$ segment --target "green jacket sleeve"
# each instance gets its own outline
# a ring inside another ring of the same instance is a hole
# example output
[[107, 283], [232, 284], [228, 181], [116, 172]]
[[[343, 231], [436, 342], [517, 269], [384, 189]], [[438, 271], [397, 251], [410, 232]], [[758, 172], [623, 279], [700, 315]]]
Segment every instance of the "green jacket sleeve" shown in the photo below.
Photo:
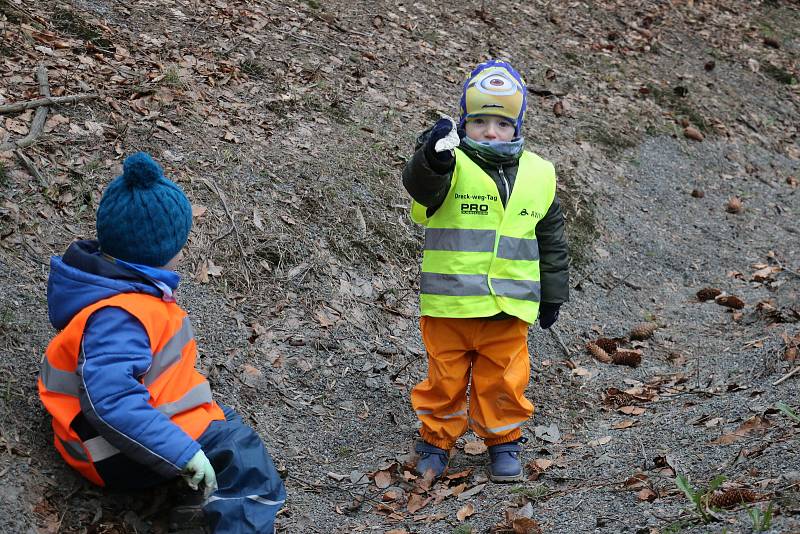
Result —
[[556, 195], [545, 217], [538, 222], [535, 230], [539, 247], [540, 256], [541, 298], [542, 302], [560, 304], [569, 300], [569, 270], [568, 247], [565, 232], [564, 218], [559, 199]]

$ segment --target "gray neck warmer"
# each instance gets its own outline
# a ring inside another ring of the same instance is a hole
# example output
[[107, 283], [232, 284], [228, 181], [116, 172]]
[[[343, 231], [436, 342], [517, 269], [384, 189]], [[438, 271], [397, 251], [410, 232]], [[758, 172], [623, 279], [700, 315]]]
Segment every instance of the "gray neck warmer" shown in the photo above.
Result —
[[524, 138], [520, 137], [508, 142], [502, 141], [476, 141], [465, 135], [462, 139], [462, 143], [473, 151], [482, 158], [490, 162], [499, 162], [518, 157], [522, 152], [524, 148]]

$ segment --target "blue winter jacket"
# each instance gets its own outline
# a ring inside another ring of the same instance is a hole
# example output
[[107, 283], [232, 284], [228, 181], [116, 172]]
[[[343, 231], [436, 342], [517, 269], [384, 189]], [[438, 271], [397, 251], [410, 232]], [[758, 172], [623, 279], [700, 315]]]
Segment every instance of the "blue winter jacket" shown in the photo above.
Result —
[[[109, 442], [130, 458], [165, 477], [176, 476], [201, 446], [167, 417], [148, 404], [149, 392], [139, 379], [150, 369], [153, 359], [148, 334], [136, 318], [120, 308], [106, 307], [95, 311], [86, 323], [83, 339], [84, 356], [77, 370], [83, 381], [80, 392], [82, 412], [91, 426]], [[61, 257], [52, 257], [47, 296], [50, 322], [58, 330], [65, 328], [76, 314], [93, 303], [123, 293], [141, 293], [171, 300], [180, 278], [175, 272], [110, 260], [101, 254], [96, 241], [75, 241]]]

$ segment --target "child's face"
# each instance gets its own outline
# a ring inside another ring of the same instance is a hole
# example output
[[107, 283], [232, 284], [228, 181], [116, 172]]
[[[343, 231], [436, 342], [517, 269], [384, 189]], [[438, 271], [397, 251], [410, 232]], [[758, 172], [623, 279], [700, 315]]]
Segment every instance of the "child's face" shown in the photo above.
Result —
[[468, 118], [465, 124], [466, 135], [474, 141], [510, 141], [514, 138], [515, 128], [514, 123], [504, 117], [488, 115], [479, 116]]

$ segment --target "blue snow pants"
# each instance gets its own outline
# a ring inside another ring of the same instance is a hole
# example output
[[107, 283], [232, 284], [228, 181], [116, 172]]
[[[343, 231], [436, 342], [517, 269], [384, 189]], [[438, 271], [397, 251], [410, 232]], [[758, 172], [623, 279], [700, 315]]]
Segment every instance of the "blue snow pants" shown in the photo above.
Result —
[[197, 440], [214, 468], [219, 489], [210, 496], [203, 506], [210, 527], [215, 534], [273, 534], [276, 514], [285, 502], [286, 494], [283, 483], [264, 444], [256, 432], [242, 421], [241, 417], [232, 409], [221, 404], [226, 421], [213, 421], [202, 435]]

